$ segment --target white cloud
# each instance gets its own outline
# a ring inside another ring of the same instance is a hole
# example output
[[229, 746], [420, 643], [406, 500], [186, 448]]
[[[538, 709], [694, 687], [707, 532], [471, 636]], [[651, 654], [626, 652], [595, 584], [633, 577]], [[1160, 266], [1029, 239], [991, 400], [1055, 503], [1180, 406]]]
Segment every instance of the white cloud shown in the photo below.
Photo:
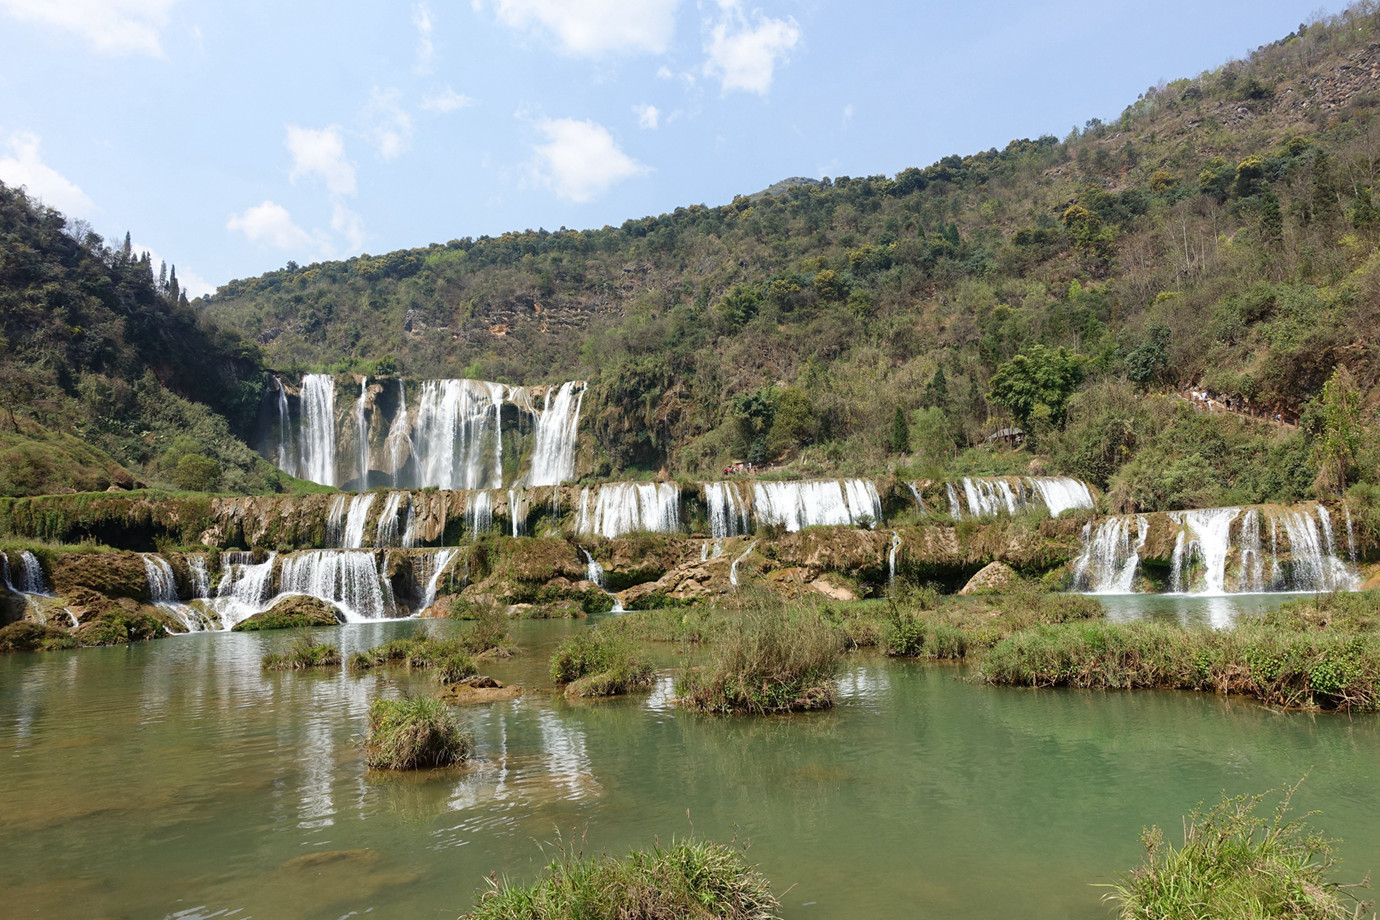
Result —
[[290, 178], [294, 183], [301, 176], [319, 175], [324, 181], [332, 194], [353, 194], [356, 189], [355, 167], [346, 159], [343, 139], [338, 125], [316, 130], [287, 124], [285, 144], [292, 156], [293, 162]]
[[592, 121], [580, 121], [572, 119], [543, 120], [538, 126], [548, 139], [546, 144], [533, 146], [536, 157], [536, 172], [540, 181], [552, 189], [559, 197], [578, 203], [587, 202], [600, 195], [617, 182], [649, 172], [650, 168], [634, 160], [621, 151], [607, 129]]
[[243, 214], [231, 215], [226, 225], [227, 229], [241, 231], [253, 242], [303, 254], [307, 251], [315, 252], [321, 249], [319, 241], [296, 224], [287, 209], [267, 199], [259, 205], [247, 209]]
[[[624, 53], [664, 53], [674, 33], [675, 13], [681, 0], [488, 0], [503, 23], [518, 30], [538, 27], [554, 36], [563, 51], [575, 56], [598, 56], [609, 52]], [[485, 0], [473, 0], [473, 6], [480, 10], [485, 4]]]
[[421, 109], [442, 113], [448, 113], [474, 104], [474, 100], [462, 94], [455, 92], [448, 84], [445, 90], [424, 99], [421, 104]]
[[30, 196], [40, 199], [46, 204], [73, 216], [90, 214], [95, 205], [83, 190], [43, 162], [39, 153], [40, 137], [33, 132], [20, 130], [11, 134], [6, 144], [8, 156], [0, 158], [0, 180], [13, 187], [24, 186]]
[[631, 108], [637, 117], [639, 128], [654, 130], [659, 127], [660, 119], [660, 112], [656, 106], [649, 104], [644, 105], [635, 105]]
[[418, 33], [418, 42], [414, 70], [419, 74], [430, 74], [434, 69], [435, 48], [432, 38], [433, 25], [430, 12], [425, 4], [419, 3], [414, 7], [413, 12], [412, 22]]
[[401, 92], [397, 90], [381, 90], [375, 86], [362, 114], [367, 124], [367, 130], [371, 141], [385, 161], [394, 159], [411, 148], [412, 137], [411, 116], [400, 106]]
[[346, 249], [351, 253], [357, 253], [363, 250], [365, 238], [363, 219], [359, 214], [349, 209], [343, 203], [335, 202], [333, 210], [331, 227], [335, 232], [344, 236], [346, 240]]
[[765, 95], [770, 88], [777, 64], [785, 61], [787, 53], [797, 45], [801, 37], [801, 31], [793, 19], [772, 19], [754, 9], [751, 23], [741, 7], [739, 0], [718, 0], [722, 16], [711, 29], [709, 42], [705, 48], [708, 58], [705, 64], [705, 74], [722, 80], [722, 91], [741, 90]]
[[161, 32], [169, 20], [169, 11], [179, 0], [0, 0], [0, 8], [19, 20], [48, 26], [76, 34], [100, 52], [115, 55], [144, 54], [162, 58]]
[[189, 300], [214, 293], [215, 287], [198, 274], [184, 267], [179, 268], [169, 261], [165, 259], [155, 250], [134, 240], [131, 247], [134, 253], [148, 252], [150, 256], [151, 263], [156, 266], [163, 262], [169, 262], [176, 272], [180, 289], [186, 293]]

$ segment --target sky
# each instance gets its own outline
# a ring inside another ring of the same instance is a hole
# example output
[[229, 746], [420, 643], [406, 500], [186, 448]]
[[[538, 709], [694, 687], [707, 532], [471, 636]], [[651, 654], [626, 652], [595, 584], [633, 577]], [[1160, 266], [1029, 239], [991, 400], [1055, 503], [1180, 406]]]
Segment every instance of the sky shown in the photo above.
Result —
[[887, 0], [408, 0], [362, 3], [351, 0], [0, 0], [0, 177], [117, 242], [129, 231], [137, 248], [173, 265], [191, 297], [276, 268], [526, 229], [597, 228], [694, 204], [719, 205], [785, 178], [886, 174], [1044, 134], [1062, 136], [1094, 117], [1110, 121], [1150, 86], [1215, 68], [1344, 5], [1276, 0], [971, 0], [967, 3]]

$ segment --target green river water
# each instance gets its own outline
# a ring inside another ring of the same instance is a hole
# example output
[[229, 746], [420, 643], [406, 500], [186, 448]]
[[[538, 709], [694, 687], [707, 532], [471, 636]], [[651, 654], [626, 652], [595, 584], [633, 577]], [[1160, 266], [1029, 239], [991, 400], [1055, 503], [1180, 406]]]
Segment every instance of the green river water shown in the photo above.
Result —
[[[1255, 793], [1309, 776], [1296, 801], [1331, 836], [1342, 838], [1340, 878], [1351, 882], [1380, 866], [1380, 718], [1272, 712], [1250, 702], [1179, 693], [1100, 693], [998, 689], [967, 683], [955, 667], [853, 656], [847, 659], [838, 708], [823, 714], [762, 719], [704, 718], [671, 707], [667, 679], [648, 697], [574, 705], [544, 693], [461, 710], [477, 735], [478, 759], [466, 767], [418, 775], [370, 775], [356, 745], [370, 700], [407, 689], [409, 676], [397, 669], [364, 675], [262, 673], [260, 656], [291, 641], [286, 635], [199, 634], [131, 646], [0, 657], [0, 915], [54, 918], [453, 918], [469, 908], [489, 872], [529, 880], [549, 858], [558, 835], [589, 852], [614, 852], [685, 834], [750, 841], [748, 856], [770, 878], [790, 918], [1101, 918], [1111, 916], [1097, 886], [1141, 861], [1141, 826], [1157, 822], [1177, 841], [1182, 814], [1222, 793]], [[563, 636], [590, 622], [517, 623], [524, 655], [484, 668], [501, 679], [545, 688], [548, 653]], [[348, 654], [417, 629], [407, 622], [351, 625], [322, 634]], [[1118, 614], [1209, 617], [1151, 605]]]

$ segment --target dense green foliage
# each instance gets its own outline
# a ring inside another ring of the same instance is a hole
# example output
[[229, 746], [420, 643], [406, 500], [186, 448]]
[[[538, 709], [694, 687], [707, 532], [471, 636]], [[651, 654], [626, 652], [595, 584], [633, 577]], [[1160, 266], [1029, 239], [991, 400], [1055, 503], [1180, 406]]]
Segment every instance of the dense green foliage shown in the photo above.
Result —
[[1121, 920], [1223, 920], [1273, 920], [1287, 917], [1302, 920], [1341, 920], [1358, 917], [1367, 905], [1360, 905], [1327, 876], [1334, 865], [1334, 843], [1299, 821], [1286, 819], [1294, 789], [1286, 790], [1282, 801], [1268, 819], [1255, 814], [1264, 796], [1229, 797], [1205, 812], [1199, 808], [1185, 819], [1183, 844], [1177, 847], [1167, 843], [1160, 827], [1147, 828], [1142, 837], [1147, 851], [1145, 863], [1114, 885], [1107, 899], [1116, 902]]
[[[1021, 424], [1048, 471], [1082, 474], [1113, 494], [1119, 507], [1147, 510], [1260, 499], [1287, 501], [1377, 477], [1377, 464], [1351, 452], [1349, 435], [1369, 423], [1375, 394], [1380, 264], [1373, 152], [1380, 128], [1370, 79], [1378, 14], [1365, 3], [1201, 76], [1153, 87], [1109, 124], [1094, 119], [1062, 140], [1048, 135], [883, 176], [798, 183], [718, 207], [692, 206], [602, 229], [518, 232], [283, 270], [228, 284], [202, 309], [220, 323], [258, 333], [271, 363], [287, 371], [330, 367], [377, 373], [383, 365], [410, 376], [470, 375], [522, 383], [585, 376], [596, 475], [668, 469], [694, 477], [736, 460], [792, 463], [798, 473], [875, 472], [903, 453], [915, 470], [959, 470], [972, 464], [956, 454], [1012, 422]], [[1254, 423], [1215, 416], [1200, 428], [1186, 400], [1144, 407], [1145, 395], [1205, 388], [1256, 414]], [[1321, 395], [1338, 365], [1348, 369], [1360, 411], [1344, 431]], [[1267, 425], [1275, 414], [1301, 427]]]
[[468, 759], [474, 747], [474, 736], [461, 725], [442, 701], [429, 697], [411, 697], [398, 700], [378, 699], [369, 709], [367, 733], [363, 743], [367, 764], [371, 769], [410, 770], [446, 766]]
[[554, 682], [567, 685], [565, 692], [568, 697], [599, 697], [623, 694], [650, 686], [653, 670], [650, 664], [637, 650], [630, 639], [620, 632], [596, 628], [589, 632], [574, 635], [562, 642], [551, 658], [550, 672]]
[[112, 249], [85, 224], [29, 200], [23, 192], [0, 184], [0, 447], [0, 495], [129, 487], [140, 481], [185, 488], [250, 492], [280, 488], [280, 477], [239, 440], [249, 430], [259, 402], [263, 378], [259, 352], [238, 335], [200, 320], [179, 288], [175, 271], [159, 270], [126, 246]]
[[592, 859], [566, 853], [549, 865], [540, 879], [530, 886], [491, 882], [467, 920], [583, 920], [587, 918], [619, 918], [623, 920], [771, 920], [780, 916], [778, 901], [772, 896], [768, 882], [745, 861], [739, 848], [692, 840], [675, 842], [665, 848], [658, 843], [649, 851], [634, 851], [621, 860], [604, 854]]
[[703, 712], [757, 714], [829, 708], [836, 694], [833, 681], [841, 661], [842, 645], [838, 634], [820, 615], [808, 610], [792, 610], [778, 604], [764, 609], [742, 612], [714, 646], [708, 664], [684, 671], [675, 684], [677, 695], [686, 706]]

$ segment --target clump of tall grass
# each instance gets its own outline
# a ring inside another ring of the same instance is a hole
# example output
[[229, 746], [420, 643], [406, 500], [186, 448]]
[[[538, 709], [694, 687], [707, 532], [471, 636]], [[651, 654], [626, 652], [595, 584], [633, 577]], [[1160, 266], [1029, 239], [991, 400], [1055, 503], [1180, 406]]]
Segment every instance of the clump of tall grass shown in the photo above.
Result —
[[817, 612], [792, 612], [782, 607], [744, 612], [713, 649], [709, 664], [686, 671], [676, 682], [676, 691], [682, 703], [700, 711], [762, 713], [829, 708], [835, 699], [834, 678], [840, 664], [842, 644], [838, 633]]
[[445, 766], [462, 761], [470, 756], [474, 742], [473, 735], [461, 726], [449, 709], [439, 700], [429, 697], [413, 697], [399, 700], [379, 699], [371, 705], [368, 715], [368, 731], [363, 744], [368, 766], [373, 769], [406, 770]]
[[260, 662], [264, 670], [299, 670], [312, 668], [337, 666], [341, 664], [341, 656], [337, 647], [329, 644], [313, 645], [307, 638], [298, 636], [286, 652], [265, 654]]
[[1037, 687], [1065, 686], [1094, 689], [1160, 688], [1194, 690], [1246, 695], [1283, 708], [1332, 709], [1366, 711], [1380, 708], [1380, 635], [1310, 630], [1292, 630], [1250, 623], [1225, 631], [1186, 628], [1157, 622], [1078, 622], [1025, 629], [998, 643], [983, 659], [982, 674], [988, 682]]
[[1122, 878], [1105, 897], [1117, 904], [1121, 920], [1220, 920], [1274, 920], [1281, 917], [1302, 920], [1349, 920], [1368, 907], [1345, 895], [1343, 887], [1325, 878], [1334, 863], [1333, 842], [1299, 822], [1285, 819], [1295, 787], [1285, 790], [1281, 803], [1268, 819], [1255, 814], [1265, 795], [1227, 798], [1206, 812], [1197, 809], [1185, 820], [1183, 846], [1166, 845], [1163, 830], [1154, 826], [1141, 834], [1147, 850], [1145, 863]]
[[561, 643], [552, 657], [550, 667], [552, 679], [557, 683], [566, 685], [565, 693], [568, 698], [618, 695], [650, 686], [653, 670], [649, 662], [637, 654], [632, 642], [624, 636], [597, 627], [588, 633], [572, 636]]
[[410, 669], [431, 671], [435, 680], [444, 685], [456, 683], [477, 673], [477, 665], [463, 637], [452, 639], [440, 639], [424, 633], [415, 637], [393, 640], [352, 656], [347, 665], [348, 671], [357, 672], [395, 662], [403, 662]]
[[547, 866], [540, 878], [529, 887], [494, 881], [465, 920], [585, 920], [589, 918], [618, 918], [622, 920], [777, 920], [780, 906], [765, 878], [746, 862], [740, 848], [690, 839], [663, 847], [658, 843], [650, 851], [632, 851], [623, 860], [605, 855], [589, 859], [567, 852]]

